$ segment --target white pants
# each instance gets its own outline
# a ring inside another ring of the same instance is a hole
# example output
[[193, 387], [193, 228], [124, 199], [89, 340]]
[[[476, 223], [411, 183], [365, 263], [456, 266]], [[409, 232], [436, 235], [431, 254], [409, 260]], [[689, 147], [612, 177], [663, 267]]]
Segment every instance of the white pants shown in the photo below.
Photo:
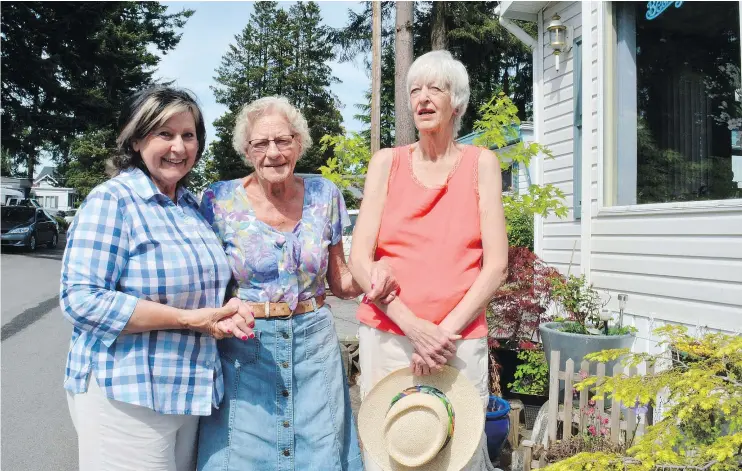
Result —
[[[361, 375], [359, 381], [361, 400], [383, 378], [388, 374], [403, 367], [409, 367], [414, 350], [410, 341], [405, 337], [385, 332], [362, 324], [359, 328], [359, 363]], [[446, 364], [461, 371], [465, 377], [473, 383], [479, 392], [483, 409], [486, 409], [489, 399], [488, 376], [488, 347], [486, 338], [456, 341], [457, 352], [455, 357]], [[480, 449], [463, 470], [468, 471], [493, 470], [486, 447], [486, 436], [483, 429]], [[364, 451], [364, 467], [366, 471], [382, 471], [368, 454]]]
[[148, 408], [109, 399], [100, 389], [95, 378], [91, 374], [87, 392], [80, 394], [68, 393], [67, 398], [72, 420], [78, 435], [79, 471], [194, 471], [196, 467], [196, 452], [199, 416], [160, 414]]

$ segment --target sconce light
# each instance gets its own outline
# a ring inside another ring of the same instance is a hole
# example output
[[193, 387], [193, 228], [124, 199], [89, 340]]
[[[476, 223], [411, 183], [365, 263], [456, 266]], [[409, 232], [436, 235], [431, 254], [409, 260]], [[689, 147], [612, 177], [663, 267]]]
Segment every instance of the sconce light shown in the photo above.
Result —
[[555, 14], [552, 19], [547, 28], [549, 35], [549, 45], [554, 51], [556, 71], [559, 72], [560, 56], [563, 52], [567, 52], [571, 49], [571, 45], [568, 45], [569, 28], [562, 23], [559, 15]]

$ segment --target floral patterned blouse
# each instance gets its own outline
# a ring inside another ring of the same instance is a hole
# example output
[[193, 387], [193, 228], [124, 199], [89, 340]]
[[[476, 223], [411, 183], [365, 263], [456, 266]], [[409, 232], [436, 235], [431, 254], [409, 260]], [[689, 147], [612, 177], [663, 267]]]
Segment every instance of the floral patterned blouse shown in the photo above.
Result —
[[286, 302], [293, 310], [299, 302], [325, 293], [325, 281], [328, 265], [328, 247], [341, 241], [343, 227], [351, 225], [341, 192], [333, 183], [323, 177], [305, 177], [304, 183], [303, 215], [292, 232], [281, 232], [258, 219], [248, 198], [241, 179], [218, 182], [209, 186], [203, 195], [200, 210], [221, 240], [231, 266], [233, 277], [233, 295], [250, 302]]

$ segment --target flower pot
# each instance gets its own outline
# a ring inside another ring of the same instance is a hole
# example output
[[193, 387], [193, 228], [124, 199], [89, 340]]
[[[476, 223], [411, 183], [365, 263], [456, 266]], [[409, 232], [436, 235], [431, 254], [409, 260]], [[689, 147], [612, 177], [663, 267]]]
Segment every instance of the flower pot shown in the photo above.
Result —
[[[563, 324], [559, 322], [549, 322], [539, 326], [540, 333], [549, 369], [551, 369], [551, 351], [560, 351], [560, 372], [565, 370], [567, 360], [571, 358], [574, 362], [574, 369], [575, 373], [579, 372], [581, 363], [587, 354], [609, 349], [631, 348], [635, 339], [635, 334], [627, 334], [615, 336], [578, 334], [560, 331]], [[606, 376], [612, 376], [613, 369], [620, 360], [615, 360], [606, 363]], [[597, 362], [591, 362], [589, 375], [597, 375]], [[563, 382], [560, 382], [560, 401], [563, 401]]]
[[486, 414], [485, 429], [485, 433], [487, 437], [487, 445], [490, 461], [494, 461], [498, 458], [505, 440], [506, 440], [510, 429], [510, 421], [509, 417], [510, 407], [509, 403], [505, 400], [496, 396], [490, 396]]

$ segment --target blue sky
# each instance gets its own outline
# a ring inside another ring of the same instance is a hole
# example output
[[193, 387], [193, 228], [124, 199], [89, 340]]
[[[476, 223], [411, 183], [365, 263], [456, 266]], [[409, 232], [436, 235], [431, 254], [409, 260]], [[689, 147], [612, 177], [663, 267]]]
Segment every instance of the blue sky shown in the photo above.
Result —
[[[157, 79], [175, 80], [174, 85], [188, 89], [195, 93], [201, 103], [207, 124], [207, 142], [211, 142], [216, 136], [212, 123], [225, 112], [226, 108], [216, 102], [213, 93], [209, 87], [216, 84], [213, 78], [224, 54], [234, 39], [245, 27], [253, 10], [253, 2], [241, 1], [195, 1], [191, 2], [164, 2], [171, 14], [187, 8], [195, 11], [182, 30], [181, 40], [177, 47], [162, 58], [155, 75]], [[360, 55], [354, 62], [345, 63], [331, 62], [332, 74], [342, 82], [332, 85], [331, 90], [339, 99], [342, 105], [341, 111], [346, 131], [360, 131], [363, 125], [352, 117], [357, 111], [354, 105], [365, 101], [364, 93], [370, 86], [370, 79], [363, 67]], [[349, 8], [359, 13], [363, 8], [362, 2], [334, 1], [318, 1], [324, 23], [332, 27], [342, 27], [347, 23]], [[43, 157], [34, 171], [37, 175], [45, 165], [53, 165], [50, 156]], [[287, 9], [296, 2], [279, 2], [280, 7]]]
[[[234, 40], [234, 36], [243, 30], [253, 10], [252, 2], [213, 2], [163, 2], [168, 6], [169, 12], [176, 12], [188, 7], [196, 11], [182, 30], [183, 34], [179, 46], [161, 59], [156, 77], [176, 81], [175, 85], [189, 89], [196, 94], [202, 105], [207, 123], [207, 138], [209, 142], [216, 136], [212, 123], [226, 111], [226, 107], [217, 103], [209, 86], [215, 85], [214, 76], [224, 54]], [[361, 58], [352, 63], [331, 63], [333, 75], [342, 81], [332, 86], [331, 90], [340, 100], [343, 106], [341, 110], [344, 120], [344, 125], [347, 131], [359, 131], [362, 124], [351, 117], [357, 113], [354, 104], [364, 102], [364, 93], [370, 86], [370, 79], [363, 68]], [[364, 7], [360, 2], [337, 2], [319, 1], [324, 23], [334, 28], [347, 24], [347, 12], [350, 8], [358, 12]], [[280, 7], [287, 9], [295, 2], [279, 2]]]

